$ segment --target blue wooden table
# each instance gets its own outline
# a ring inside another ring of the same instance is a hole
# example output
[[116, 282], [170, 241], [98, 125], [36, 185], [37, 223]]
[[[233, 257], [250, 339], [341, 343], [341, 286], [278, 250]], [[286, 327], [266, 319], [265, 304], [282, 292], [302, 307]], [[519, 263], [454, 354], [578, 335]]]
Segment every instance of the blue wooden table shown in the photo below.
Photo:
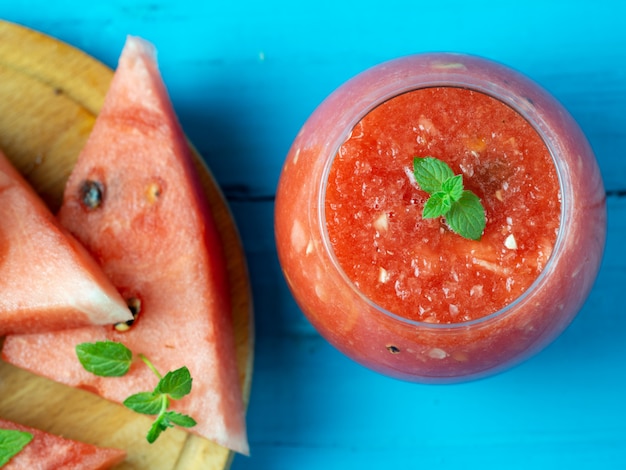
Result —
[[[256, 341], [254, 375], [248, 417], [251, 457], [236, 456], [232, 469], [319, 469], [596, 468], [601, 469], [626, 468], [626, 308], [621, 297], [626, 283], [626, 7], [618, 1], [432, 2], [399, 0], [345, 3], [325, 0], [303, 3], [274, 0], [229, 2], [156, 0], [91, 2], [27, 0], [1, 3], [0, 17], [45, 32], [77, 47], [114, 68], [127, 33], [142, 36], [157, 45], [161, 68], [183, 127], [212, 169], [231, 205], [245, 246], [255, 302]], [[286, 287], [277, 260], [273, 234], [273, 200], [282, 162], [297, 131], [314, 108], [342, 82], [376, 63], [411, 53], [443, 50], [473, 53], [498, 60], [528, 74], [555, 95], [574, 115], [595, 149], [607, 190], [609, 229], [605, 258], [593, 292], [577, 319], [555, 343], [526, 363], [496, 377], [462, 385], [432, 386], [409, 384], [374, 374], [344, 357], [321, 338], [299, 311]]]

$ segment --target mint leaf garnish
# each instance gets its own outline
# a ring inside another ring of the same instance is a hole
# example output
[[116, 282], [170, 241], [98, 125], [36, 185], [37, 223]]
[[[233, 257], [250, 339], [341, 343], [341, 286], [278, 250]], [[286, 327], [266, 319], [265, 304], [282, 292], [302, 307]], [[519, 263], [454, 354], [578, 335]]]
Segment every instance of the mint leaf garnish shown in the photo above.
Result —
[[474, 240], [479, 240], [485, 227], [485, 213], [478, 197], [473, 192], [465, 190], [459, 200], [452, 204], [450, 211], [446, 215], [446, 220], [451, 229], [465, 237]]
[[[186, 365], [162, 376], [153, 364], [142, 354], [138, 354], [139, 357], [158, 378], [158, 383], [153, 391], [140, 392], [129, 396], [123, 403], [128, 408], [138, 413], [156, 416], [155, 420], [148, 431], [146, 438], [152, 444], [166, 429], [175, 425], [183, 427], [191, 427], [196, 425], [196, 421], [189, 416], [168, 410], [171, 400], [177, 400], [191, 393], [192, 381], [191, 375]], [[129, 371], [132, 360], [132, 352], [121, 343], [109, 341], [92, 343], [81, 343], [76, 348], [77, 356], [85, 369], [97, 375], [108, 377], [120, 377]]]
[[32, 434], [27, 432], [16, 430], [0, 429], [0, 468], [8, 462], [16, 455], [23, 450], [24, 447], [30, 443], [33, 438]]
[[162, 432], [173, 426], [167, 419], [165, 416], [160, 415], [152, 424], [148, 432], [147, 437], [147, 441], [151, 444], [155, 442]]
[[152, 425], [147, 436], [147, 440], [151, 443], [155, 441], [163, 431], [164, 431], [169, 427], [176, 425], [183, 427], [193, 427], [198, 423], [192, 418], [183, 414], [171, 411], [166, 411], [158, 416]]
[[444, 215], [450, 210], [451, 206], [451, 200], [449, 196], [441, 190], [437, 192], [432, 194], [425, 204], [423, 211], [423, 218], [436, 218]]
[[162, 395], [154, 392], [140, 392], [130, 396], [124, 400], [123, 404], [134, 411], [143, 414], [152, 415], [156, 415], [160, 413], [162, 406]]
[[443, 161], [430, 157], [414, 157], [414, 171], [415, 177], [418, 183], [423, 190], [431, 194], [438, 191], [441, 191], [443, 183], [450, 178], [454, 177], [454, 174], [450, 167]]
[[165, 412], [165, 418], [172, 423], [182, 427], [192, 427], [197, 424], [195, 420], [189, 416], [179, 413], [171, 411]]
[[188, 416], [176, 412], [168, 411], [159, 415], [153, 423], [148, 433], [147, 438], [148, 442], [153, 443], [159, 436], [162, 432], [175, 425], [183, 427], [192, 427], [197, 424], [195, 420]]
[[441, 191], [445, 193], [450, 197], [451, 201], [458, 201], [462, 195], [464, 190], [463, 183], [463, 175], [457, 175], [447, 179], [443, 182], [441, 187]]
[[92, 343], [83, 343], [76, 346], [76, 353], [80, 362], [86, 370], [96, 375], [106, 377], [117, 377], [125, 375], [129, 370], [132, 359], [132, 352], [127, 348], [123, 344], [111, 341], [103, 341]]
[[433, 157], [414, 157], [414, 175], [421, 189], [429, 193], [430, 197], [424, 205], [422, 217], [427, 218], [435, 218], [443, 216], [451, 230], [467, 239], [479, 240], [486, 225], [486, 218], [484, 209], [478, 197], [473, 192], [464, 189], [462, 175], [455, 175], [451, 168], [444, 162]]
[[192, 379], [189, 371], [187, 367], [182, 367], [182, 368], [169, 372], [160, 380], [156, 390], [163, 394], [167, 394], [174, 399], [179, 399], [190, 393], [192, 384]]

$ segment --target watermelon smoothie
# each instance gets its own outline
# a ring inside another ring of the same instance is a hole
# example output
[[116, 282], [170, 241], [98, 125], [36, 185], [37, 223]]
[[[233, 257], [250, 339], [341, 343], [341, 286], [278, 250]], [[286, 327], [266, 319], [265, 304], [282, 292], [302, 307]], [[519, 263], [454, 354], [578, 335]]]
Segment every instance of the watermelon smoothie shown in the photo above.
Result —
[[[363, 365], [393, 377], [425, 383], [455, 382], [483, 377], [511, 367], [539, 351], [563, 331], [579, 311], [594, 282], [602, 256], [606, 227], [605, 193], [595, 157], [579, 127], [557, 101], [532, 81], [507, 67], [481, 58], [454, 54], [423, 54], [398, 59], [367, 70], [340, 87], [317, 108], [298, 134], [285, 163], [277, 191], [275, 219], [277, 249], [284, 275], [299, 306], [318, 331], [340, 350]], [[480, 240], [470, 240], [451, 231], [444, 217], [424, 219], [421, 214], [429, 194], [421, 189], [413, 174], [413, 158], [431, 156], [446, 162], [455, 174], [462, 174], [465, 187], [479, 196], [487, 219]]]

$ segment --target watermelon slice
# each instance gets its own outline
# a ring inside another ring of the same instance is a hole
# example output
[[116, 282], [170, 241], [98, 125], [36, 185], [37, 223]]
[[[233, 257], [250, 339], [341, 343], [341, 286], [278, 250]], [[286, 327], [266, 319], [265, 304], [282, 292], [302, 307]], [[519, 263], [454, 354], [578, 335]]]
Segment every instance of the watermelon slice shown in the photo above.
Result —
[[2, 470], [31, 470], [35, 469], [44, 470], [103, 470], [121, 462], [126, 458], [126, 452], [120, 449], [101, 447], [65, 438], [0, 418], [0, 429], [17, 430], [30, 433], [34, 437], [28, 444], [4, 466]]
[[65, 384], [90, 390], [112, 401], [121, 402], [131, 394], [154, 389], [156, 382], [153, 373], [139, 360], [123, 378], [101, 378], [86, 372], [76, 359], [75, 348], [78, 343], [111, 340], [123, 343], [136, 354], [144, 353], [162, 374], [187, 365], [193, 379], [191, 394], [172, 404], [172, 409], [191, 416], [198, 422], [189, 430], [242, 454], [248, 454], [244, 406], [235, 355], [235, 347], [226, 264], [219, 235], [197, 176], [189, 146], [178, 122], [158, 70], [153, 46], [138, 38], [129, 36], [100, 114], [67, 184], [59, 219], [92, 253], [125, 299], [139, 311], [134, 323], [124, 332], [111, 327], [90, 327], [46, 334], [6, 337], [2, 356], [10, 363]]
[[132, 316], [125, 302], [94, 260], [87, 252], [57, 221], [47, 207], [4, 155], [0, 151], [0, 336], [12, 333], [26, 333], [47, 331], [94, 324], [101, 325], [127, 321]]

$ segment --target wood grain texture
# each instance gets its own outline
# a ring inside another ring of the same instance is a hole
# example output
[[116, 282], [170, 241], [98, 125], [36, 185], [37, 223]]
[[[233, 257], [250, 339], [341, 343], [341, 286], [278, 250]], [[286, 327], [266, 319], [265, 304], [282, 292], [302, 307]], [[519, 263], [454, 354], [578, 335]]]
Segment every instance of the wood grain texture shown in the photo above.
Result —
[[[0, 21], [0, 147], [25, 176], [54, 211], [59, 208], [66, 180], [88, 136], [112, 78], [112, 70], [78, 50], [47, 36], [8, 22]], [[30, 374], [4, 363], [0, 363], [0, 416], [75, 439], [103, 446], [125, 448], [129, 457], [118, 469], [190, 470], [197, 469], [221, 470], [229, 467], [233, 457], [231, 452], [208, 441], [177, 429], [168, 430], [152, 447], [143, 439], [151, 421], [119, 405], [113, 404], [87, 392], [70, 388]], [[221, 234], [228, 261], [236, 336], [238, 365], [244, 398], [247, 403], [250, 392], [253, 357], [253, 331], [252, 302], [246, 262], [237, 229], [226, 201], [209, 170], [194, 149], [198, 169]]]

